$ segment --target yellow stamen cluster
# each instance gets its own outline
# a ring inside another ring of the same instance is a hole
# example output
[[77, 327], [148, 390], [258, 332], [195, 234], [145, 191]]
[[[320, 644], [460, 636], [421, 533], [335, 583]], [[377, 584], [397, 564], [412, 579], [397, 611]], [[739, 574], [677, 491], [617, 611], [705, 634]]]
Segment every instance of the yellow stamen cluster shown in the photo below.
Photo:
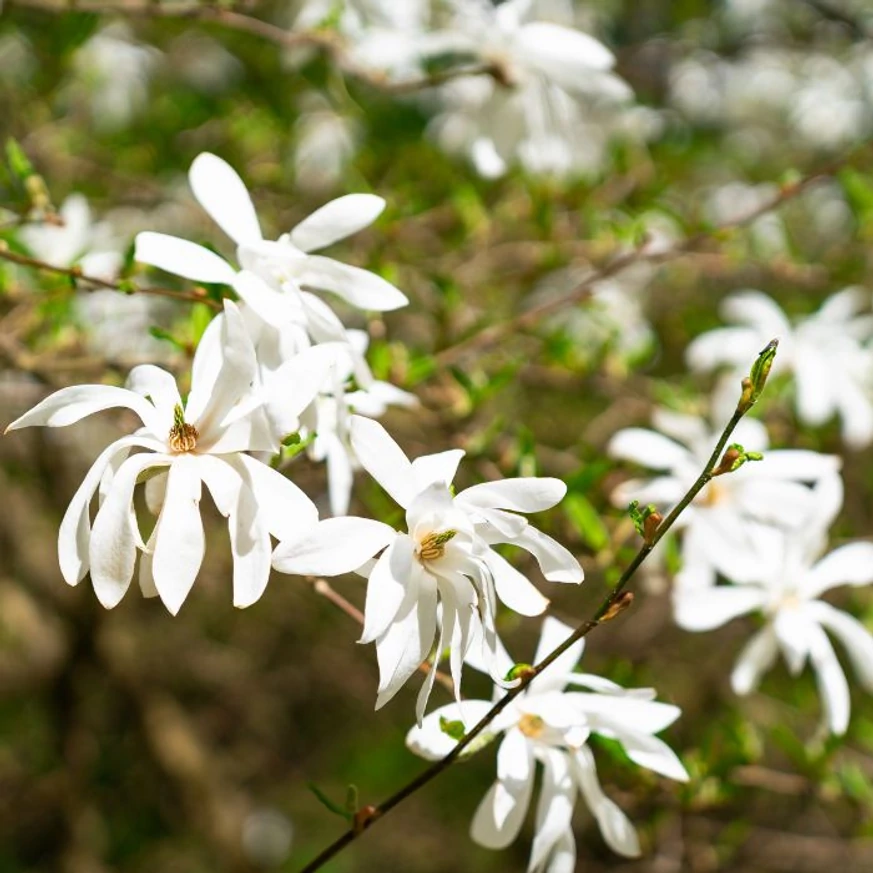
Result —
[[540, 736], [545, 731], [545, 722], [541, 717], [531, 714], [524, 714], [518, 722], [518, 729], [527, 737], [534, 739]]
[[181, 406], [177, 405], [174, 410], [174, 423], [170, 431], [168, 438], [168, 442], [172, 451], [176, 453], [186, 453], [192, 451], [196, 446], [199, 435], [195, 426], [185, 422], [184, 417], [184, 412]]
[[458, 533], [454, 530], [448, 530], [440, 532], [433, 532], [427, 535], [419, 542], [418, 557], [420, 561], [432, 561], [440, 558], [444, 555], [446, 544]]

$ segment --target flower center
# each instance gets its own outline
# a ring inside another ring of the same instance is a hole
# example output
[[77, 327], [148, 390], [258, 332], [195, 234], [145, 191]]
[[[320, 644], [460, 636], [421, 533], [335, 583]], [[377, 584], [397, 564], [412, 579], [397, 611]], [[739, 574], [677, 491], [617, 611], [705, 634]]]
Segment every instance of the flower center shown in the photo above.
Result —
[[420, 540], [418, 545], [417, 556], [420, 562], [436, 560], [444, 556], [446, 544], [456, 536], [457, 531], [451, 529], [445, 531], [429, 533]]
[[186, 453], [192, 451], [196, 446], [199, 435], [195, 426], [185, 422], [184, 417], [184, 411], [181, 406], [177, 404], [174, 409], [174, 423], [169, 433], [168, 440], [169, 445], [172, 451], [176, 453]]
[[714, 481], [710, 481], [701, 497], [701, 502], [707, 506], [714, 506], [724, 501], [727, 496], [727, 490], [718, 483]]
[[524, 714], [518, 722], [518, 728], [524, 735], [534, 740], [543, 734], [546, 726], [544, 720], [539, 716], [531, 714]]

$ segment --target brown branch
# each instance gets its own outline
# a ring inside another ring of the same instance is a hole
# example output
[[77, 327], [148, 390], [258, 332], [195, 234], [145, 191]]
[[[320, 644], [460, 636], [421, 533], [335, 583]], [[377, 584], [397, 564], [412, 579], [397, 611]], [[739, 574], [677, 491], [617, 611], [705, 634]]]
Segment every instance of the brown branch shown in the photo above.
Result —
[[763, 216], [780, 208], [820, 181], [831, 178], [872, 144], [867, 141], [859, 147], [824, 165], [800, 180], [783, 185], [773, 197], [736, 219], [697, 233], [678, 241], [667, 248], [653, 247], [645, 242], [637, 248], [615, 254], [603, 265], [593, 269], [571, 291], [542, 303], [504, 321], [488, 325], [436, 353], [434, 359], [440, 367], [455, 364], [468, 353], [489, 348], [512, 334], [532, 328], [547, 316], [567, 307], [585, 301], [591, 296], [594, 285], [618, 274], [638, 262], [657, 264], [665, 263], [698, 251], [705, 243], [716, 242], [730, 232], [750, 225]]
[[23, 266], [67, 277], [78, 283], [86, 283], [89, 287], [79, 289], [88, 292], [96, 290], [113, 290], [124, 294], [141, 293], [189, 302], [203, 303], [213, 309], [221, 310], [220, 304], [209, 298], [203, 290], [195, 290], [189, 292], [157, 287], [146, 287], [133, 285], [127, 286], [84, 274], [79, 267], [60, 267], [10, 250], [0, 242], [0, 259]]
[[249, 34], [285, 49], [308, 47], [323, 51], [344, 72], [377, 89], [391, 93], [408, 93], [436, 86], [457, 78], [486, 75], [503, 84], [508, 82], [506, 72], [496, 63], [479, 63], [460, 65], [417, 78], [395, 81], [384, 72], [360, 66], [352, 61], [346, 41], [338, 32], [325, 29], [292, 31], [237, 10], [186, 1], [164, 3], [151, 0], [119, 0], [115, 2], [100, 0], [74, 0], [70, 3], [56, 0], [6, 0], [6, 5], [37, 9], [42, 11], [60, 14], [82, 12], [101, 14], [115, 14], [148, 18], [183, 19], [215, 24], [230, 30]]
[[719, 472], [725, 447], [739, 422], [755, 403], [765, 383], [775, 352], [775, 341], [762, 351], [753, 369], [750, 379], [743, 380], [743, 392], [735, 410], [699, 476], [679, 502], [654, 530], [645, 532], [643, 545], [625, 569], [616, 584], [599, 605], [592, 618], [582, 622], [567, 639], [540, 662], [524, 671], [519, 682], [502, 696], [473, 728], [467, 732], [448, 754], [434, 763], [379, 805], [370, 808], [366, 818], [358, 822], [302, 869], [299, 873], [313, 873], [355, 840], [372, 824], [451, 766], [472, 743], [513, 700], [523, 693], [531, 682], [572, 646], [602, 624], [615, 618], [631, 603], [632, 595], [624, 589], [657, 544], [701, 491]]
[[[309, 577], [307, 581], [311, 583], [315, 592], [324, 597], [362, 626], [364, 622], [364, 615], [358, 608], [335, 590], [324, 578]], [[450, 694], [454, 694], [454, 683], [451, 677], [433, 667], [427, 662], [423, 662], [419, 667], [420, 671], [428, 674], [435, 669], [435, 681], [439, 682]]]

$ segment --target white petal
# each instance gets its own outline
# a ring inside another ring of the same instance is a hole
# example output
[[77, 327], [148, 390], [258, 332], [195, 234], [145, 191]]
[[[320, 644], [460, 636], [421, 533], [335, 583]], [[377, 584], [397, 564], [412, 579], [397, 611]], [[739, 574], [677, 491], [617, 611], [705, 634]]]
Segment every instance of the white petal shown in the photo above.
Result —
[[[428, 760], [437, 760], [442, 758], [452, 750], [458, 742], [441, 730], [441, 720], [452, 722], [463, 721], [462, 713], [457, 703], [452, 703], [434, 710], [424, 717], [420, 726], [414, 726], [408, 733], [406, 739], [407, 747], [416, 754]], [[469, 700], [463, 702], [463, 714], [470, 723], [478, 723], [493, 706], [493, 701]]]
[[245, 184], [236, 172], [227, 162], [213, 154], [205, 152], [198, 155], [192, 163], [189, 173], [189, 181], [195, 197], [205, 210], [227, 235], [239, 245], [262, 240], [262, 235], [256, 212]]
[[534, 870], [544, 864], [558, 841], [565, 835], [571, 824], [576, 792], [576, 785], [573, 777], [571, 760], [567, 752], [551, 748], [541, 750], [544, 766], [544, 772], [536, 818], [536, 832], [534, 836], [528, 870]]
[[503, 783], [511, 782], [521, 783], [533, 778], [533, 772], [534, 764], [531, 746], [524, 734], [516, 728], [511, 728], [506, 734], [498, 750], [497, 757], [497, 779]]
[[[532, 778], [520, 785], [514, 783], [510, 786], [504, 786], [498, 780], [493, 784], [475, 812], [471, 825], [470, 835], [475, 842], [489, 849], [502, 849], [509, 845], [517, 836], [529, 805], [534, 780]], [[508, 796], [513, 802], [512, 811], [504, 819], [501, 825], [497, 823], [495, 806], [499, 800]]]
[[374, 520], [351, 517], [344, 517], [323, 520], [302, 536], [292, 540], [280, 542], [273, 555], [273, 566], [280, 572], [301, 575], [317, 575], [334, 576], [353, 571], [388, 545], [398, 536], [390, 526]]
[[103, 451], [94, 462], [73, 497], [65, 513], [60, 526], [58, 538], [58, 552], [60, 569], [63, 577], [68, 584], [75, 585], [83, 579], [89, 569], [89, 547], [91, 536], [91, 526], [89, 509], [91, 501], [107, 468], [120, 453], [126, 453], [133, 446], [155, 449], [156, 445], [151, 441], [134, 436], [129, 436], [114, 442]]
[[522, 615], [530, 616], [542, 614], [548, 606], [549, 600], [541, 594], [531, 582], [496, 552], [488, 550], [484, 559], [493, 576], [497, 595], [506, 606]]
[[182, 402], [175, 379], [168, 371], [153, 365], [145, 364], [134, 367], [130, 372], [126, 381], [126, 388], [150, 400], [156, 411], [153, 421], [156, 434], [166, 436], [174, 424], [174, 411], [177, 406], [182, 407]]
[[762, 338], [759, 331], [747, 328], [730, 327], [711, 330], [694, 338], [686, 350], [685, 357], [690, 369], [700, 372], [707, 372], [715, 369], [724, 363], [738, 367], [746, 367], [748, 361], [754, 359], [762, 344]]
[[735, 293], [725, 298], [720, 307], [723, 315], [727, 320], [751, 326], [758, 330], [761, 337], [766, 337], [765, 342], [773, 338], [786, 337], [791, 335], [791, 325], [782, 309], [771, 297], [759, 291], [748, 290]]
[[131, 515], [133, 492], [139, 474], [150, 467], [171, 463], [169, 457], [156, 454], [139, 454], [129, 458], [117, 471], [106, 499], [98, 512], [92, 529], [89, 550], [89, 557], [92, 583], [96, 594], [103, 607], [110, 608], [116, 606], [128, 589], [134, 570], [138, 534], [134, 533]]
[[158, 591], [155, 585], [152, 570], [152, 559], [157, 528], [157, 524], [153, 529], [145, 550], [140, 556], [138, 576], [138, 582], [141, 592], [145, 598], [153, 598], [158, 596]]
[[259, 276], [248, 270], [244, 270], [233, 277], [232, 286], [239, 296], [259, 318], [268, 324], [277, 328], [300, 320], [302, 313], [302, 306], [293, 296], [274, 289]]
[[778, 642], [772, 626], [768, 625], [755, 633], [742, 650], [738, 658], [731, 675], [731, 685], [735, 693], [742, 696], [749, 693], [757, 688], [764, 673], [768, 671], [774, 664], [778, 654]]
[[509, 478], [507, 479], [475, 485], [461, 492], [457, 499], [465, 505], [504, 509], [527, 513], [543, 511], [552, 507], [562, 500], [567, 490], [566, 485], [560, 480], [548, 477]]
[[[138, 415], [147, 428], [152, 429], [156, 422], [155, 408], [142, 396], [125, 388], [103, 385], [82, 385], [67, 387], [54, 392], [6, 427], [6, 432], [30, 426], [44, 426], [57, 427], [66, 426], [77, 422], [83, 418], [101, 411], [118, 407], [131, 409]], [[155, 436], [159, 436], [159, 432], [155, 430]]]
[[[532, 681], [531, 686], [536, 688], [536, 693], [541, 694], [551, 691], [560, 691], [566, 683], [566, 676], [572, 672], [582, 656], [585, 644], [584, 638], [575, 642], [542, 673]], [[575, 629], [553, 617], [547, 615], [543, 621], [533, 663], [538, 665], [573, 633]]]
[[200, 513], [201, 479], [198, 473], [197, 458], [189, 455], [179, 455], [168, 472], [166, 494], [161, 513], [158, 519], [152, 563], [152, 576], [161, 599], [170, 613], [175, 615], [188, 595], [201, 566], [205, 551], [204, 531]]
[[346, 447], [339, 438], [332, 434], [325, 435], [329, 498], [331, 513], [335, 516], [343, 516], [348, 512], [354, 480], [354, 469]]
[[801, 585], [801, 591], [804, 597], [812, 599], [833, 588], [842, 585], [860, 586], [873, 582], [873, 543], [858, 541], [840, 547], [830, 552], [808, 571]]
[[694, 457], [689, 450], [670, 439], [653, 431], [642, 428], [628, 428], [615, 433], [607, 447], [607, 452], [611, 457], [636, 463], [655, 470], [671, 470], [694, 464]]
[[462, 450], [454, 449], [434, 454], [421, 456], [413, 460], [411, 465], [417, 491], [422, 491], [434, 483], [441, 483], [447, 486], [451, 485], [460, 462], [466, 453]]
[[597, 821], [601, 832], [606, 842], [613, 851], [626, 857], [639, 857], [641, 853], [638, 839], [634, 826], [618, 806], [604, 795], [597, 778], [595, 763], [590, 749], [583, 747], [576, 751], [577, 776], [581, 792], [587, 804]]
[[873, 634], [857, 619], [825, 602], [818, 601], [808, 604], [810, 614], [837, 637], [843, 645], [862, 684], [866, 690], [873, 692]]
[[608, 71], [613, 67], [615, 59], [612, 53], [600, 42], [583, 32], [548, 22], [536, 21], [524, 25], [516, 32], [517, 49], [526, 63], [560, 87], [571, 92], [584, 88], [585, 81], [590, 78], [594, 71]]
[[820, 694], [824, 705], [827, 722], [831, 732], [836, 735], [842, 735], [847, 731], [850, 715], [850, 698], [848, 684], [844, 673], [831, 644], [821, 627], [810, 621], [809, 652], [810, 661], [814, 669]]
[[234, 511], [227, 517], [233, 557], [233, 605], [238, 608], [248, 607], [260, 599], [269, 581], [271, 561], [271, 543], [265, 516], [262, 512], [259, 495], [244, 482], [239, 491], [238, 501]]
[[575, 840], [572, 828], [568, 828], [554, 845], [545, 873], [575, 873], [577, 860]]
[[409, 301], [405, 295], [391, 283], [372, 272], [317, 255], [308, 255], [295, 270], [296, 276], [301, 285], [334, 293], [355, 307], [366, 310], [383, 311], [390, 311], [407, 305]]
[[798, 419], [806, 425], [819, 426], [825, 423], [836, 411], [836, 393], [832, 387], [827, 355], [804, 345], [804, 354], [797, 356], [794, 362], [796, 399]]
[[395, 501], [404, 508], [408, 508], [416, 494], [414, 486], [415, 479], [411, 464], [405, 454], [381, 424], [373, 420], [360, 416], [352, 416], [350, 422], [350, 437], [352, 446], [361, 464]]
[[137, 234], [135, 244], [135, 260], [148, 264], [170, 273], [199, 282], [227, 284], [232, 284], [236, 273], [233, 267], [217, 254], [195, 243], [165, 234], [147, 231]]
[[677, 624], [686, 630], [693, 631], [704, 631], [716, 628], [739, 616], [762, 608], [767, 600], [767, 594], [763, 589], [756, 586], [732, 587], [725, 586], [700, 590], [677, 589], [674, 596], [674, 615]]
[[412, 540], [407, 536], [397, 536], [383, 552], [369, 576], [366, 595], [363, 632], [359, 642], [368, 643], [385, 633], [389, 625], [396, 617], [407, 591], [407, 581], [411, 574], [412, 550]]
[[681, 761], [669, 746], [657, 737], [638, 731], [630, 731], [624, 728], [616, 736], [632, 761], [639, 765], [676, 781], [687, 782], [689, 778], [688, 773]]
[[386, 205], [384, 199], [375, 195], [358, 193], [346, 195], [333, 200], [321, 207], [297, 225], [290, 233], [291, 242], [302, 251], [308, 252], [326, 247], [339, 240], [347, 237], [370, 225], [381, 213]]
[[545, 578], [553, 582], [579, 584], [585, 579], [583, 569], [571, 552], [555, 540], [529, 524], [521, 533], [510, 541], [514, 545], [526, 550], [534, 556]]
[[[621, 740], [625, 726], [632, 731], [654, 734], [663, 730], [675, 722], [681, 714], [681, 709], [677, 706], [648, 698], [648, 689], [621, 689], [613, 693], [566, 692], [564, 697], [595, 723], [602, 726], [606, 724], [605, 719], [615, 728], [619, 740]], [[637, 696], [638, 690], [644, 693]]]
[[766, 476], [779, 479], [792, 479], [801, 482], [814, 482], [824, 477], [833, 475], [839, 471], [842, 460], [837, 456], [806, 450], [780, 449], [766, 452], [762, 461], [756, 462], [753, 469], [758, 476]]

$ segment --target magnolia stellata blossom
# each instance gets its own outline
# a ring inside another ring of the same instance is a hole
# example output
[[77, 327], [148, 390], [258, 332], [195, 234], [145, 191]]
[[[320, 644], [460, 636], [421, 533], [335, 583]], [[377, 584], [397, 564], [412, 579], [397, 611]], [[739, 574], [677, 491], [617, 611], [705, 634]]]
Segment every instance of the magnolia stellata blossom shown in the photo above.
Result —
[[[536, 512], [555, 506], [567, 489], [558, 479], [520, 478], [476, 485], [453, 496], [451, 483], [464, 452], [451, 450], [410, 460], [379, 423], [353, 415], [350, 430], [351, 445], [361, 464], [405, 511], [408, 532], [399, 532], [379, 521], [353, 517], [327, 519], [297, 538], [279, 543], [272, 562], [280, 572], [333, 576], [357, 570], [368, 577], [364, 626], [360, 642], [375, 642], [380, 675], [376, 707], [380, 708], [392, 698], [430, 654], [437, 632], [439, 602], [440, 621], [438, 653], [450, 646], [450, 669], [459, 693], [463, 660], [475, 639], [482, 639], [488, 653], [496, 653], [497, 641], [494, 623], [497, 598], [522, 615], [540, 615], [549, 601], [517, 570], [489, 545], [509, 542], [534, 554], [547, 580], [581, 583], [583, 575], [580, 565], [566, 549], [531, 525], [517, 512]], [[421, 719], [436, 675], [431, 670], [419, 694], [416, 711]]]
[[822, 425], [835, 415], [841, 418], [843, 439], [854, 448], [861, 448], [873, 442], [873, 351], [866, 344], [873, 336], [873, 315], [861, 313], [869, 308], [869, 293], [857, 288], [849, 288], [833, 295], [812, 315], [791, 321], [773, 299], [758, 291], [743, 291], [729, 296], [722, 303], [722, 315], [735, 326], [715, 329], [696, 337], [687, 350], [687, 361], [694, 370], [709, 371], [726, 365], [732, 373], [743, 374], [748, 361], [774, 336], [780, 339], [779, 353], [774, 364], [774, 374], [791, 372], [794, 382], [796, 411], [801, 422], [811, 426]]
[[[143, 552], [138, 579], [145, 596], [159, 595], [170, 613], [176, 614], [189, 592], [204, 558], [205, 541], [199, 506], [204, 483], [221, 513], [228, 518], [233, 562], [233, 604], [247, 607], [261, 596], [269, 578], [272, 536], [286, 538], [317, 523], [317, 512], [311, 500], [294, 484], [274, 470], [244, 453], [248, 451], [276, 451], [275, 439], [263, 426], [250, 392], [256, 366], [254, 352], [236, 307], [227, 300], [221, 327], [221, 354], [216, 356], [214, 343], [201, 344], [193, 362], [191, 391], [184, 405], [171, 374], [151, 364], [132, 369], [126, 388], [101, 385], [75, 386], [58, 390], [8, 426], [7, 431], [35, 425], [64, 426], [107, 408], [126, 407], [139, 416], [143, 426], [131, 435], [116, 440], [98, 456], [72, 500], [61, 523], [58, 544], [61, 573], [74, 586], [90, 571], [95, 593], [105, 608], [114, 607], [126, 592], [133, 578], [137, 551]], [[302, 390], [296, 390], [293, 374], [321, 368], [320, 382], [325, 378], [330, 359], [305, 352], [288, 363], [285, 401], [292, 414], [310, 404], [319, 380], [302, 380]], [[135, 485], [147, 478], [146, 499], [158, 519], [146, 543], [142, 539], [132, 506]], [[100, 504], [92, 525], [89, 506], [99, 488]]]
[[[783, 526], [799, 526], [807, 516], [817, 497], [808, 485], [838, 474], [840, 459], [808, 450], [767, 450], [762, 461], [751, 461], [734, 471], [712, 479], [677, 520], [675, 527], [684, 531], [682, 546], [683, 570], [678, 582], [698, 587], [714, 583], [716, 572], [753, 571], [754, 560], [750, 553], [750, 522], [768, 522]], [[611, 498], [617, 506], [626, 506], [634, 498], [644, 504], [653, 503], [664, 514], [679, 502], [703, 471], [719, 435], [704, 419], [658, 408], [652, 413], [656, 430], [628, 428], [615, 433], [607, 448], [609, 455], [658, 471], [655, 477], [629, 480], [615, 489]], [[759, 420], [743, 418], [731, 438], [749, 452], [762, 452], [768, 448], [767, 430]]]
[[[671, 749], [655, 735], [678, 719], [680, 708], [654, 700], [654, 689], [625, 689], [599, 676], [572, 672], [583, 652], [583, 639], [568, 648], [491, 722], [488, 733], [503, 736], [497, 753], [497, 778], [475, 812], [470, 833], [475, 842], [493, 849], [506, 848], [517, 836], [530, 804], [538, 761], [543, 767], [543, 779], [536, 816], [536, 828], [528, 870], [549, 873], [571, 873], [575, 868], [575, 844], [571, 824], [577, 791], [591, 810], [608, 845], [619, 854], [634, 858], [641, 853], [635, 828], [618, 806], [603, 793], [596, 774], [595, 760], [587, 741], [592, 732], [620, 742], [631, 761], [673, 779], [686, 782], [689, 774]], [[453, 726], [463, 722], [476, 723], [493, 707], [493, 701], [466, 700], [436, 709], [407, 734], [407, 745], [416, 753], [432, 761], [444, 757], [455, 745]], [[545, 618], [534, 662], [538, 663], [569, 637], [573, 629], [552, 618]], [[502, 689], [495, 689], [498, 700]]]
[[736, 579], [728, 572], [727, 579], [739, 583], [700, 590], [676, 589], [674, 603], [677, 622], [689, 631], [704, 631], [716, 628], [739, 616], [750, 613], [763, 613], [767, 624], [752, 636], [737, 660], [730, 680], [735, 692], [744, 696], [757, 688], [763, 674], [772, 667], [780, 650], [792, 674], [799, 674], [808, 660], [813, 668], [824, 705], [828, 729], [838, 735], [846, 732], [850, 715], [850, 699], [848, 683], [826, 632], [830, 631], [844, 646], [862, 686], [873, 693], [873, 636], [856, 618], [820, 599], [823, 594], [841, 585], [861, 586], [873, 583], [873, 543], [856, 541], [839, 547], [822, 557], [826, 544], [826, 530], [842, 505], [842, 484], [835, 476], [816, 486], [818, 501], [801, 529], [790, 531], [770, 526], [755, 526], [752, 551], [756, 571], [750, 577]]
[[264, 240], [253, 203], [242, 179], [225, 161], [209, 153], [201, 153], [192, 163], [189, 179], [194, 196], [212, 218], [237, 245], [237, 257], [243, 271], [239, 272], [219, 255], [195, 243], [161, 233], [143, 232], [136, 237], [136, 259], [195, 281], [231, 284], [242, 299], [267, 322], [276, 326], [289, 322], [305, 322], [316, 341], [342, 339], [338, 320], [324, 303], [304, 288], [311, 288], [331, 292], [357, 308], [381, 311], [395, 309], [409, 302], [399, 290], [376, 274], [310, 252], [325, 247], [371, 224], [384, 208], [384, 199], [370, 194], [349, 194], [329, 202], [275, 241]]
[[435, 134], [447, 149], [467, 151], [480, 174], [490, 177], [501, 176], [516, 159], [530, 172], [565, 174], [600, 162], [587, 160], [593, 140], [604, 137], [598, 125], [586, 125], [586, 117], [597, 103], [614, 105], [629, 100], [632, 95], [628, 86], [611, 71], [615, 61], [611, 52], [596, 39], [577, 30], [548, 21], [533, 20], [531, 0], [510, 0], [497, 6], [483, 0], [455, 0], [450, 35], [444, 39], [454, 50], [469, 53], [495, 65], [511, 87], [485, 77], [471, 77], [450, 82], [441, 91], [445, 112], [434, 121]]

